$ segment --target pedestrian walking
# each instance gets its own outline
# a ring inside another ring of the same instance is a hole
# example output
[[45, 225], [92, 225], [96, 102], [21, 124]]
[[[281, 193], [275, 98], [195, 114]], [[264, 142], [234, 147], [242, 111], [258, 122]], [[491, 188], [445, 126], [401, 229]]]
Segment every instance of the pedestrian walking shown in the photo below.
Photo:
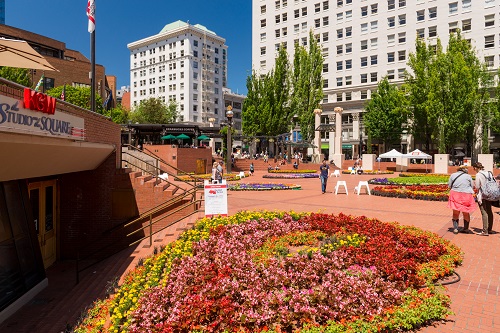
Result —
[[472, 165], [475, 171], [477, 172], [475, 181], [475, 185], [477, 192], [477, 200], [481, 213], [483, 226], [482, 231], [475, 234], [482, 236], [488, 236], [492, 231], [493, 222], [492, 201], [485, 199], [482, 191], [483, 185], [490, 181], [494, 180], [493, 174], [484, 170], [484, 166], [479, 162], [477, 162]]
[[447, 206], [453, 211], [452, 215], [453, 233], [456, 234], [459, 232], [459, 218], [460, 212], [462, 213], [464, 226], [461, 232], [465, 233], [469, 233], [470, 214], [476, 209], [476, 205], [474, 197], [473, 182], [472, 177], [468, 174], [468, 170], [466, 166], [462, 165], [458, 167], [457, 171], [451, 175], [448, 182], [448, 186], [450, 189], [449, 198]]
[[250, 165], [249, 169], [250, 171], [250, 175], [253, 176], [254, 172], [254, 166], [253, 161]]
[[324, 194], [326, 191], [327, 183], [329, 175], [329, 167], [326, 160], [323, 160], [323, 162], [319, 169], [320, 169], [320, 178], [322, 190], [322, 194]]

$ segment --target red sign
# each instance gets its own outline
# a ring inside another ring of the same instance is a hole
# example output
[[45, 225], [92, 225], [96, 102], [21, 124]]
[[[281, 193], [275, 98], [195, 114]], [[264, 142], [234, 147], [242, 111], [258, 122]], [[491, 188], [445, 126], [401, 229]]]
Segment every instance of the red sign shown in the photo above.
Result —
[[28, 109], [52, 115], [55, 113], [56, 105], [56, 99], [50, 96], [32, 90], [25, 87], [24, 92], [24, 107]]

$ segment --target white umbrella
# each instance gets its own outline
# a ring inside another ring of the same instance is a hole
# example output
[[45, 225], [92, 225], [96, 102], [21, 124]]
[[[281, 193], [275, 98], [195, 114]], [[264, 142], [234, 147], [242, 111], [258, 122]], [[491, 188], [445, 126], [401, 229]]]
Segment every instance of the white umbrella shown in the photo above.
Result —
[[30, 46], [27, 42], [23, 41], [0, 38], [0, 66], [16, 67], [19, 68], [36, 69], [58, 71], [56, 68], [49, 64], [47, 60]]

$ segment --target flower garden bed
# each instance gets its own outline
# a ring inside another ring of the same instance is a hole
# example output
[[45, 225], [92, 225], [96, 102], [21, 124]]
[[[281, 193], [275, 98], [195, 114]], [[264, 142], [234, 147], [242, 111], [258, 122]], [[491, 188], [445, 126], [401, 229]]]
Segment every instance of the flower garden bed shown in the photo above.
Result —
[[309, 169], [300, 170], [294, 169], [276, 170], [272, 169], [267, 171], [269, 172], [267, 173], [287, 173], [292, 174], [290, 173], [296, 174], [311, 173], [315, 173], [319, 170]]
[[407, 186], [397, 185], [376, 186], [371, 189], [371, 194], [380, 196], [400, 198], [407, 198], [420, 200], [439, 201], [447, 201], [449, 196], [449, 190], [447, 185], [442, 184], [438, 185], [405, 185]]
[[116, 294], [110, 298], [95, 303], [75, 332], [299, 332], [307, 333], [332, 332], [382, 332], [408, 330], [445, 318], [449, 313], [449, 298], [433, 282], [449, 275], [462, 260], [460, 249], [435, 234], [418, 229], [361, 217], [337, 215], [272, 212], [242, 212], [226, 218], [202, 219], [156, 256], [146, 259], [143, 265], [130, 272]]
[[[194, 182], [196, 177], [196, 181], [199, 181], [210, 180], [212, 176], [212, 174], [193, 174], [191, 175], [184, 175], [178, 176], [179, 179], [185, 181], [190, 182]], [[229, 174], [224, 174], [223, 178], [227, 181], [238, 181], [242, 179], [239, 177], [239, 173], [231, 173]], [[250, 173], [247, 171], [243, 173], [245, 173], [245, 177], [249, 177]]]
[[[373, 170], [361, 170], [363, 171], [362, 174], [366, 174], [370, 175], [371, 174], [375, 175], [380, 174], [394, 174], [394, 172], [392, 171], [387, 170], [383, 171]], [[342, 170], [342, 173], [345, 174], [351, 174], [351, 171], [349, 170]]]
[[376, 178], [369, 180], [369, 184], [388, 185], [417, 185], [438, 184], [447, 184], [448, 182], [449, 176], [443, 176], [445, 175], [437, 176], [432, 176], [428, 177], [426, 174], [422, 176], [402, 177], [389, 178], [391, 179], [383, 178]]
[[273, 174], [269, 173], [262, 176], [264, 178], [279, 179], [289, 179], [308, 178], [319, 178], [319, 174], [313, 173], [277, 173]]
[[294, 184], [272, 183], [237, 183], [228, 185], [228, 190], [237, 191], [252, 191], [273, 190], [300, 190], [302, 186]]

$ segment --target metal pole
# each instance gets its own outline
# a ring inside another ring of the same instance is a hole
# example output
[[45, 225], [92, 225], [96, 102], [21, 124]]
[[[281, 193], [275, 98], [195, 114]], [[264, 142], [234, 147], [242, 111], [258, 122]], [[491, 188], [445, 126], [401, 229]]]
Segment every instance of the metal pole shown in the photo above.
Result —
[[230, 119], [228, 119], [228, 125], [227, 144], [227, 172], [228, 174], [231, 173], [231, 158], [232, 148], [231, 150], [232, 145], [231, 140], [231, 136], [232, 120]]
[[95, 29], [91, 34], [91, 111], [95, 112], [96, 110], [96, 98], [95, 85], [96, 84], [95, 71]]
[[152, 237], [152, 214], [150, 214], [149, 226], [150, 236], [149, 234], [150, 242], [150, 247], [152, 247], [152, 242], [153, 244]]

